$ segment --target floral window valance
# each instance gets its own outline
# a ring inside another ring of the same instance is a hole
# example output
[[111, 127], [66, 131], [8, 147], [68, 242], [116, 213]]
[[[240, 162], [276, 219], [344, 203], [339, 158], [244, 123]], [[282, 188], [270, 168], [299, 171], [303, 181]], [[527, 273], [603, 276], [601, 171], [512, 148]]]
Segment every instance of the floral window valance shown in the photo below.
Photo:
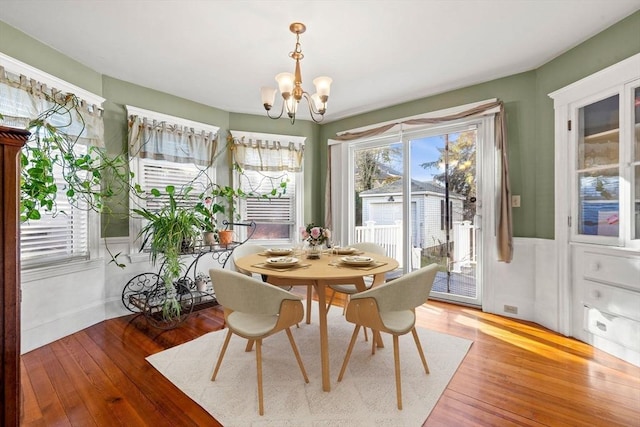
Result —
[[260, 134], [254, 134], [238, 131], [231, 131], [233, 138], [233, 146], [234, 160], [241, 167], [247, 170], [264, 171], [279, 171], [298, 172], [302, 171], [304, 147], [304, 138], [280, 135]]

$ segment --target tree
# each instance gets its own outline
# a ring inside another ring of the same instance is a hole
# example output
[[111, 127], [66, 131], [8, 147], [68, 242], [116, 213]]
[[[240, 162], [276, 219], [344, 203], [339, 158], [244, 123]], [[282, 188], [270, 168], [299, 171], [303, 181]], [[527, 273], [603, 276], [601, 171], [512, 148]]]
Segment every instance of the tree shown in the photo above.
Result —
[[384, 147], [369, 149], [365, 149], [357, 151], [355, 157], [355, 194], [356, 216], [356, 225], [362, 225], [362, 200], [359, 196], [360, 192], [372, 189], [401, 178], [390, 172], [389, 168], [385, 168], [382, 166], [391, 164], [394, 160], [401, 156], [401, 150], [392, 146]]
[[[433, 169], [442, 170], [440, 166], [448, 162], [448, 176], [445, 177], [445, 170], [433, 176], [433, 180], [444, 184], [447, 177], [448, 179], [448, 186], [450, 193], [454, 193], [465, 197], [463, 204], [463, 216], [464, 220], [472, 220], [475, 213], [475, 205], [471, 202], [471, 198], [476, 196], [476, 131], [467, 131], [459, 133], [457, 139], [448, 142], [448, 154], [446, 148], [438, 149], [440, 152], [440, 158], [432, 162], [422, 163], [420, 166], [425, 169]], [[444, 137], [451, 138], [456, 134], [449, 134]]]

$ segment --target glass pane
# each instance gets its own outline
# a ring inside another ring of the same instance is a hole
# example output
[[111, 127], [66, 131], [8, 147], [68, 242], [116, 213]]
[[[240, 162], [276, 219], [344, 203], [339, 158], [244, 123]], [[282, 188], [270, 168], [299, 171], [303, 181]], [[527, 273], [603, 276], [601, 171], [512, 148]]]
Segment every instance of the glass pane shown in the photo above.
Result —
[[612, 168], [598, 171], [578, 173], [579, 190], [578, 233], [586, 235], [609, 236], [619, 236], [619, 183], [618, 168]]
[[354, 188], [355, 214], [353, 227], [355, 231], [354, 242], [338, 242], [344, 245], [362, 242], [373, 242], [385, 247], [386, 255], [398, 260], [401, 270], [404, 264], [403, 256], [402, 195], [402, 180], [403, 172], [402, 149], [401, 143], [395, 143], [388, 145], [371, 148], [366, 148], [355, 151], [353, 170], [355, 178]]
[[476, 150], [477, 130], [470, 130], [433, 136], [411, 140], [411, 160], [412, 192], [411, 196], [412, 246], [412, 268], [416, 269], [432, 263], [437, 263], [440, 267], [433, 286], [432, 291], [454, 296], [477, 298], [476, 273], [476, 232], [474, 222], [476, 211]]
[[578, 145], [578, 169], [582, 170], [598, 166], [618, 164], [619, 160], [619, 97], [616, 95], [584, 107], [580, 109], [580, 133]]

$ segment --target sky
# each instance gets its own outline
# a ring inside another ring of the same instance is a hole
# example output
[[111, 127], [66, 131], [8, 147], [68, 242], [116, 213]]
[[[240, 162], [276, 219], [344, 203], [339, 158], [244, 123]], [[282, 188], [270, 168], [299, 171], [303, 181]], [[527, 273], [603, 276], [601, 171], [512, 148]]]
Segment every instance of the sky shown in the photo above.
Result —
[[[423, 163], [431, 162], [439, 159], [440, 155], [438, 148], [444, 148], [444, 140], [442, 136], [432, 136], [411, 141], [411, 165], [410, 170], [413, 179], [420, 181], [432, 181], [433, 174], [441, 173], [435, 169], [425, 169], [420, 166]], [[400, 171], [402, 170], [402, 161], [401, 159], [392, 165], [393, 168]]]

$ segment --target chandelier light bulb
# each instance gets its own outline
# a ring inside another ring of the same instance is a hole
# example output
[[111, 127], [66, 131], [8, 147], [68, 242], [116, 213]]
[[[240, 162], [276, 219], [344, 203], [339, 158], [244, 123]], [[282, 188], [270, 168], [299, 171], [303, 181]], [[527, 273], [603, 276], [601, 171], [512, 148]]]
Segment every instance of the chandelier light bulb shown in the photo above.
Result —
[[273, 105], [274, 105], [276, 92], [277, 92], [277, 89], [272, 87], [265, 86], [261, 88], [261, 94], [262, 102], [266, 110], [270, 110]]
[[294, 86], [294, 81], [295, 79], [293, 74], [288, 72], [284, 72], [276, 75], [275, 79], [278, 83], [279, 89], [283, 97], [287, 94], [286, 98], [290, 95], [293, 90]]

